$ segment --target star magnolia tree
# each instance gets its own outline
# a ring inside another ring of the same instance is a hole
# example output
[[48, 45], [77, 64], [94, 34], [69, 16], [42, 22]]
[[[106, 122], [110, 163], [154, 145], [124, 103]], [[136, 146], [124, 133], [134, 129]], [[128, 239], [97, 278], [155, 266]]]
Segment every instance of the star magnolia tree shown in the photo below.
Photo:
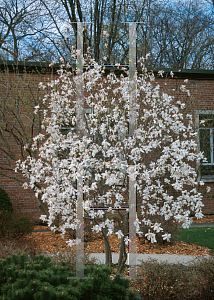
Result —
[[[48, 108], [44, 113], [43, 127], [44, 133], [35, 137], [32, 147], [37, 153], [37, 158], [29, 157], [24, 161], [18, 161], [16, 170], [21, 170], [27, 179], [24, 187], [29, 187], [48, 205], [49, 215], [42, 216], [41, 220], [46, 220], [54, 232], [57, 228], [64, 235], [68, 229], [76, 229], [77, 224], [76, 213], [76, 196], [77, 190], [76, 179], [78, 174], [84, 177], [84, 217], [88, 217], [94, 221], [94, 231], [103, 233], [107, 255], [106, 263], [111, 265], [111, 253], [108, 237], [114, 230], [114, 222], [105, 216], [107, 212], [120, 213], [118, 207], [128, 206], [125, 198], [129, 192], [128, 186], [129, 166], [134, 164], [135, 170], [138, 206], [140, 204], [142, 220], [136, 219], [136, 227], [139, 235], [143, 235], [153, 243], [157, 241], [157, 236], [166, 241], [170, 241], [171, 235], [169, 228], [165, 224], [182, 223], [183, 228], [188, 228], [191, 223], [191, 214], [194, 213], [197, 218], [202, 218], [202, 194], [198, 191], [203, 182], [198, 182], [195, 164], [199, 164], [205, 158], [201, 152], [197, 153], [196, 134], [193, 128], [192, 116], [186, 112], [184, 103], [172, 96], [166, 95], [155, 82], [154, 76], [146, 71], [142, 59], [140, 63], [143, 73], [137, 77], [136, 129], [132, 137], [128, 136], [129, 124], [129, 80], [127, 76], [116, 77], [112, 72], [107, 77], [103, 77], [103, 68], [91, 59], [84, 63], [93, 67], [87, 68], [83, 75], [84, 104], [88, 111], [82, 115], [82, 129], [80, 130], [77, 123], [77, 108], [75, 74], [67, 71], [63, 63], [57, 79], [47, 84], [51, 91], [42, 99]], [[121, 256], [126, 255], [125, 246], [128, 241], [127, 225], [115, 232], [121, 240]], [[59, 228], [52, 225], [59, 215], [61, 220]], [[128, 222], [128, 208], [125, 213], [125, 226]], [[76, 241], [71, 239], [67, 242], [70, 247]], [[106, 210], [95, 210], [96, 207], [106, 207]], [[144, 232], [140, 230], [143, 226], [148, 229]], [[182, 94], [185, 90], [185, 86], [181, 86]], [[36, 107], [35, 114], [41, 108]], [[187, 92], [185, 100], [189, 97]]]

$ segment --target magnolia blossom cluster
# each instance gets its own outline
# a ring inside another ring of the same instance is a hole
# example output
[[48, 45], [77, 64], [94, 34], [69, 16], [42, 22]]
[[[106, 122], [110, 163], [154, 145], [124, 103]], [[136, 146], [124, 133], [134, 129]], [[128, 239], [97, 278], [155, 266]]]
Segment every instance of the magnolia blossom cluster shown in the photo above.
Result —
[[[162, 91], [160, 86], [154, 84], [154, 74], [148, 74], [143, 63], [141, 76], [137, 77], [136, 128], [133, 135], [129, 136], [129, 78], [122, 75], [118, 78], [112, 73], [103, 78], [102, 67], [91, 60], [92, 68], [88, 68], [81, 78], [85, 94], [84, 103], [86, 110], [78, 102], [76, 95], [76, 80], [74, 74], [65, 70], [62, 66], [57, 79], [47, 84], [51, 90], [44, 98], [44, 102], [48, 108], [44, 113], [43, 127], [45, 132], [35, 137], [32, 147], [38, 153], [37, 158], [29, 157], [24, 161], [17, 161], [17, 170], [21, 170], [26, 177], [27, 181], [24, 185], [34, 189], [37, 198], [39, 194], [43, 202], [47, 203], [49, 210], [49, 217], [43, 215], [41, 218], [48, 221], [48, 225], [54, 230], [53, 222], [59, 214], [62, 220], [59, 230], [64, 234], [68, 228], [77, 229], [76, 208], [77, 182], [79, 177], [83, 178], [84, 208], [84, 215], [88, 215], [93, 219], [102, 217], [105, 211], [93, 209], [99, 207], [106, 207], [108, 212], [114, 213], [116, 209], [125, 205], [124, 195], [128, 195], [128, 180], [130, 172], [130, 165], [134, 166], [134, 175], [136, 179], [137, 199], [141, 205], [142, 223], [150, 227], [145, 236], [152, 242], [156, 242], [156, 234], [161, 233], [163, 239], [169, 241], [171, 236], [164, 228], [161, 223], [150, 221], [156, 216], [161, 216], [165, 220], [173, 220], [181, 223], [185, 229], [191, 224], [190, 216], [193, 211], [198, 219], [202, 217], [202, 195], [198, 191], [198, 187], [204, 183], [198, 182], [194, 164], [199, 163], [204, 159], [203, 154], [196, 152], [195, 134], [191, 115], [185, 114], [185, 103], [181, 103]], [[112, 234], [114, 230], [113, 220], [107, 219], [92, 228], [99, 233], [104, 227], [108, 227], [108, 234]], [[137, 232], [142, 235], [140, 228], [141, 221], [136, 219]], [[81, 130], [78, 122], [77, 113], [81, 118]], [[116, 234], [121, 238], [124, 234], [119, 230]], [[35, 113], [39, 112], [40, 108], [36, 106]], [[74, 241], [68, 241], [69, 245], [73, 245]]]

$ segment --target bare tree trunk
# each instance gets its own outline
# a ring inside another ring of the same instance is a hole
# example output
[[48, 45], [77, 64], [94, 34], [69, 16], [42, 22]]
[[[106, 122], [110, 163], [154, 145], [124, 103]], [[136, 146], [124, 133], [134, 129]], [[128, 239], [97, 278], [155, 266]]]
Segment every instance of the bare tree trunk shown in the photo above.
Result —
[[105, 252], [105, 265], [110, 266], [111, 268], [112, 264], [112, 256], [109, 240], [107, 235], [108, 231], [107, 227], [106, 227], [102, 229], [103, 236], [104, 236]]
[[95, 1], [94, 18], [94, 56], [96, 61], [98, 61], [99, 57], [99, 50], [98, 37], [99, 21], [99, 4], [98, 0]]
[[121, 238], [120, 251], [117, 270], [117, 275], [119, 275], [122, 271], [124, 266], [127, 259], [127, 254], [125, 250], [125, 243], [124, 239], [127, 234], [128, 234], [127, 230], [128, 226], [128, 212], [125, 216], [125, 219], [123, 225], [122, 232], [124, 236], [122, 237]]
[[118, 259], [117, 275], [119, 275], [122, 271], [124, 266], [127, 259], [127, 254], [125, 250], [125, 246], [124, 235], [121, 239], [120, 249], [119, 260]]

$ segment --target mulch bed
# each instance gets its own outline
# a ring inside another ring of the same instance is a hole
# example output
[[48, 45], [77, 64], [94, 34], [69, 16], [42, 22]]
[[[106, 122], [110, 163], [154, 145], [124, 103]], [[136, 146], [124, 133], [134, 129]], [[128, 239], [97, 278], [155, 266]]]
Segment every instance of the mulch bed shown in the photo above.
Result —
[[194, 217], [193, 219], [193, 223], [214, 223], [214, 215], [205, 215], [202, 219], [198, 219]]
[[[199, 246], [187, 243], [182, 242], [178, 242], [168, 243], [162, 246], [159, 246], [155, 244], [148, 243], [148, 241], [142, 238], [140, 240], [137, 236], [137, 253], [144, 254], [166, 254], [189, 255], [194, 255], [205, 256], [210, 255], [211, 251], [209, 248]], [[60, 234], [56, 234], [53, 232], [33, 232], [25, 237], [27, 242], [33, 241], [36, 246], [36, 251], [46, 253], [52, 253], [60, 251], [61, 249], [65, 250], [69, 248], [66, 243], [66, 239], [62, 238]], [[104, 241], [101, 233], [90, 233], [90, 242], [85, 242], [85, 250], [86, 250], [92, 253], [105, 253]], [[119, 253], [120, 245], [120, 239], [118, 239], [116, 234], [112, 234], [109, 238], [112, 253]], [[214, 222], [214, 216], [206, 216], [200, 220], [194, 219], [193, 222], [196, 223], [209, 223]], [[35, 226], [34, 230], [43, 230], [48, 229], [48, 227], [40, 226]], [[70, 238], [67, 234], [66, 238]], [[75, 245], [73, 248], [75, 251]]]

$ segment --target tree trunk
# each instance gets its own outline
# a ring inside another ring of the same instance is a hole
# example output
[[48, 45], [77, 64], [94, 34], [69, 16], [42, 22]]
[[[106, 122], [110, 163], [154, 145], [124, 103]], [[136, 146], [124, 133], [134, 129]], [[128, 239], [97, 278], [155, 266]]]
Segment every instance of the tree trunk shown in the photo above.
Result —
[[48, 208], [46, 204], [47, 203], [44, 203], [41, 199], [41, 195], [39, 194], [37, 198], [37, 202], [40, 209], [45, 213], [47, 217], [49, 217], [49, 213]]
[[122, 271], [124, 266], [127, 259], [127, 254], [125, 250], [125, 246], [124, 235], [121, 239], [120, 250], [119, 261], [118, 259], [117, 275], [119, 275]]
[[111, 268], [112, 264], [112, 256], [109, 240], [107, 235], [108, 231], [107, 227], [106, 227], [102, 229], [103, 236], [104, 236], [105, 252], [105, 265], [110, 266]]
[[125, 250], [125, 243], [124, 239], [127, 234], [128, 234], [128, 229], [127, 231], [128, 225], [128, 212], [125, 216], [125, 219], [123, 225], [122, 232], [124, 236], [121, 238], [120, 251], [117, 270], [117, 275], [119, 275], [122, 271], [125, 264], [127, 258], [127, 254]]

